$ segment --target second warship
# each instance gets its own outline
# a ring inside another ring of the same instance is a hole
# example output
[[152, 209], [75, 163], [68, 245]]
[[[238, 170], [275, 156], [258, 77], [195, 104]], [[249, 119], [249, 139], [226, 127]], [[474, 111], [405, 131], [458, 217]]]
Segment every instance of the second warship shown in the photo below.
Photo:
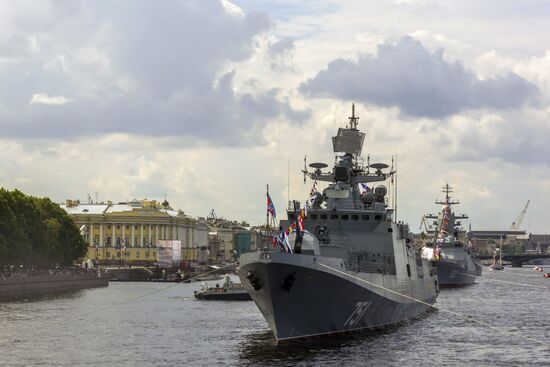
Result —
[[[305, 166], [303, 174], [315, 181], [309, 199], [310, 207], [302, 207], [296, 202], [287, 212], [288, 219], [280, 221], [281, 229], [277, 239], [281, 247], [280, 251], [261, 251], [243, 254], [240, 258], [239, 277], [265, 318], [277, 341], [382, 327], [405, 321], [417, 316], [430, 309], [439, 292], [436, 270], [413, 249], [407, 225], [393, 220], [394, 209], [388, 206], [387, 189], [384, 185], [368, 186], [389, 180], [396, 171], [382, 172], [390, 166], [382, 163], [362, 165], [360, 156], [365, 135], [357, 129], [358, 118], [353, 105], [349, 126], [339, 128], [338, 133], [332, 140], [336, 160], [332, 171], [322, 172], [329, 165], [322, 163], [309, 164], [315, 170], [311, 173]], [[328, 182], [328, 186], [319, 193], [316, 188], [316, 181]], [[285, 228], [294, 233], [287, 237]]]
[[[452, 209], [452, 205], [456, 205], [460, 202], [451, 200], [452, 187], [447, 183], [441, 190], [445, 195], [445, 201], [436, 200], [436, 204], [443, 205], [441, 212], [437, 215], [429, 214], [425, 215], [422, 220], [431, 239], [421, 250], [422, 257], [428, 260], [435, 262], [438, 274], [440, 287], [449, 287], [466, 285], [474, 283], [476, 277], [482, 275], [482, 266], [480, 261], [472, 251], [472, 242], [470, 230], [465, 233], [468, 245], [465, 245], [464, 240], [459, 237], [460, 232], [461, 219], [469, 219], [466, 214], [456, 215]], [[437, 227], [430, 231], [431, 225], [427, 224], [428, 220], [432, 220], [436, 219], [434, 223]]]

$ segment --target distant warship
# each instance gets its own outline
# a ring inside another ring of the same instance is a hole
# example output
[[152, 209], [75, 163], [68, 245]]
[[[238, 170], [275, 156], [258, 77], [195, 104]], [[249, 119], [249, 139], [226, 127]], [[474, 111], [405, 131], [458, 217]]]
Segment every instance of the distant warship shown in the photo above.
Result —
[[[360, 158], [365, 135], [357, 129], [358, 119], [353, 106], [349, 126], [338, 129], [337, 136], [331, 138], [336, 159], [332, 171], [324, 172], [328, 165], [323, 163], [311, 163], [312, 173], [305, 167], [303, 173], [314, 181], [307, 210], [297, 202], [287, 210], [287, 220], [280, 221], [281, 229], [277, 241], [281, 246], [280, 251], [261, 251], [243, 254], [240, 258], [239, 277], [266, 320], [277, 341], [388, 326], [413, 318], [428, 310], [435, 301], [439, 291], [436, 270], [411, 247], [408, 225], [393, 220], [394, 208], [388, 208], [387, 189], [382, 183], [395, 175], [395, 170], [383, 173], [390, 166], [380, 163], [363, 165]], [[316, 188], [317, 181], [327, 182], [328, 186], [319, 193]], [[290, 228], [293, 233], [287, 237], [284, 228]]]
[[421, 252], [423, 258], [435, 262], [437, 269], [440, 286], [460, 286], [474, 283], [476, 277], [481, 275], [482, 271], [482, 266], [480, 260], [472, 253], [471, 242], [471, 231], [466, 231], [466, 239], [469, 245], [465, 245], [463, 241], [459, 239], [460, 227], [461, 223], [458, 219], [469, 219], [466, 214], [456, 215], [453, 211], [451, 206], [459, 204], [459, 201], [451, 201], [452, 187], [447, 184], [441, 189], [445, 196], [445, 201], [436, 200], [436, 204], [443, 205], [441, 212], [438, 215], [428, 214], [423, 217], [423, 223], [426, 224], [428, 220], [437, 219], [434, 223], [438, 226], [433, 230], [429, 230], [430, 226], [426, 225], [427, 234], [432, 234], [432, 241], [422, 248]]

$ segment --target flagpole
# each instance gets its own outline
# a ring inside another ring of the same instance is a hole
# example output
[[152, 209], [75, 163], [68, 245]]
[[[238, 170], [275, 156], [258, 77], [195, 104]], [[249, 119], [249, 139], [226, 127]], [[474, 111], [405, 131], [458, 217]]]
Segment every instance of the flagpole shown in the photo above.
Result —
[[[266, 208], [266, 230], [269, 230], [269, 211], [267, 207]], [[267, 183], [266, 188], [266, 198], [269, 198], [269, 186]]]

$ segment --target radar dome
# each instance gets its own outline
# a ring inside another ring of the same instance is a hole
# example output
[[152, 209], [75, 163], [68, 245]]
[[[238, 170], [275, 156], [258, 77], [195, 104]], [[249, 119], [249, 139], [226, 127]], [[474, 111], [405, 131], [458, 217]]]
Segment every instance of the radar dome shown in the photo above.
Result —
[[377, 197], [384, 197], [387, 193], [387, 188], [383, 185], [379, 185], [375, 187], [374, 192]]
[[372, 191], [369, 190], [369, 191], [364, 192], [361, 196], [361, 201], [362, 199], [363, 203], [370, 205], [371, 204], [375, 201], [375, 197]]

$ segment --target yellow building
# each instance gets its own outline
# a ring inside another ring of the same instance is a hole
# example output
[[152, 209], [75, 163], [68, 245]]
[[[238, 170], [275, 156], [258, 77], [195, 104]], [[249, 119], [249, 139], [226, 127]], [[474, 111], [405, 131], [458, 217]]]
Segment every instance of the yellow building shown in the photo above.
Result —
[[196, 261], [198, 249], [207, 245], [207, 226], [204, 220], [198, 220], [185, 215], [182, 210], [173, 210], [166, 201], [162, 204], [154, 200], [133, 201], [115, 204], [111, 203], [82, 204], [78, 201], [67, 200], [65, 204], [60, 206], [75, 220], [88, 244], [88, 258], [97, 260], [101, 264], [118, 264], [122, 263], [143, 264], [149, 264], [158, 261], [158, 249], [160, 240], [180, 241], [182, 252], [181, 260]]

